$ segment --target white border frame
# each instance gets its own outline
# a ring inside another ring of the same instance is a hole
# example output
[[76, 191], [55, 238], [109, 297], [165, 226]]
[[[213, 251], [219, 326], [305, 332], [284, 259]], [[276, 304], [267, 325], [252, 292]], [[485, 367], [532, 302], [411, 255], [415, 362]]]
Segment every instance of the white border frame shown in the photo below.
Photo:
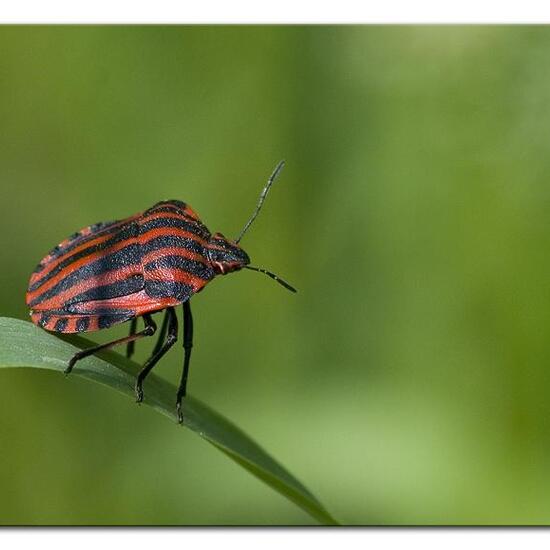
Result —
[[550, 23], [550, 2], [543, 0], [500, 1], [486, 0], [437, 1], [433, 0], [388, 0], [376, 2], [367, 0], [341, 0], [329, 2], [325, 0], [279, 0], [275, 1], [255, 0], [148, 0], [3, 0], [0, 11], [0, 23], [106, 23], [161, 24], [165, 23], [218, 24], [288, 24], [311, 23], [321, 24], [372, 23]]

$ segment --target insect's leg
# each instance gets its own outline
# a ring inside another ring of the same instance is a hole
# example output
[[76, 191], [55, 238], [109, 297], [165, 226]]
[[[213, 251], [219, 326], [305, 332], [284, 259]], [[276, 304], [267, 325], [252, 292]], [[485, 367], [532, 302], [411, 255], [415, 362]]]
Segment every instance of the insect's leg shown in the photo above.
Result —
[[145, 324], [145, 328], [141, 331], [105, 344], [100, 345], [77, 352], [70, 360], [66, 369], [65, 370], [65, 374], [69, 374], [78, 360], [93, 354], [101, 350], [110, 348], [114, 346], [136, 340], [143, 337], [153, 335], [156, 331], [156, 325], [155, 323], [149, 314], [144, 314], [143, 317]]
[[178, 323], [177, 317], [173, 307], [168, 307], [166, 315], [168, 319], [168, 335], [165, 342], [159, 350], [153, 353], [151, 357], [147, 361], [139, 373], [137, 378], [135, 387], [136, 399], [137, 403], [142, 402], [143, 398], [143, 391], [142, 386], [144, 380], [152, 369], [160, 359], [173, 345], [177, 341]]
[[184, 323], [183, 334], [184, 360], [184, 364], [181, 381], [177, 392], [176, 403], [177, 413], [179, 424], [183, 423], [182, 405], [181, 405], [183, 397], [186, 395], [186, 390], [192, 346], [193, 328], [193, 320], [189, 300], [183, 303], [183, 319]]
[[[128, 342], [126, 352], [126, 357], [130, 359], [133, 354], [135, 349], [135, 342], [136, 341], [132, 340]], [[129, 333], [129, 336], [133, 336], [136, 332], [137, 324], [137, 317], [134, 317], [131, 321]]]
[[[153, 355], [154, 354], [159, 351], [165, 339], [167, 330], [168, 313], [166, 312], [164, 316], [162, 324], [160, 329], [158, 333], [158, 337], [157, 342], [153, 351]], [[135, 341], [131, 340], [127, 345], [126, 357], [130, 359], [133, 354], [135, 349]], [[131, 322], [130, 329], [130, 336], [136, 333], [137, 318], [133, 318]]]
[[159, 331], [157, 342], [153, 350], [152, 355], [155, 355], [161, 348], [165, 340], [168, 326], [169, 316], [168, 310], [166, 310], [164, 316], [163, 321], [161, 327]]

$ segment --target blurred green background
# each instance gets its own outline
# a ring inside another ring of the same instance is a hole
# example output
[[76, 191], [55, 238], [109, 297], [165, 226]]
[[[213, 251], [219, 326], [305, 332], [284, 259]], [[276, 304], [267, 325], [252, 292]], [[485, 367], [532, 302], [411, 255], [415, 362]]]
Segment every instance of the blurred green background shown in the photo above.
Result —
[[[285, 158], [287, 165], [256, 224], [242, 242], [254, 263], [274, 270], [300, 289], [294, 296], [261, 275], [245, 272], [218, 279], [194, 299], [195, 341], [189, 391], [234, 421], [301, 479], [340, 521], [347, 524], [549, 523], [550, 519], [550, 353], [547, 334], [550, 321], [550, 185], [550, 28], [542, 27], [0, 27], [0, 246], [3, 256], [0, 290], [1, 315], [28, 319], [24, 296], [30, 272], [51, 247], [84, 225], [131, 215], [165, 198], [189, 201], [210, 229], [235, 237], [253, 208], [262, 185], [278, 160]], [[313, 520], [192, 433], [103, 387], [50, 373], [10, 370], [0, 374], [0, 524], [311, 524]], [[155, 371], [176, 383], [183, 350], [178, 346]], [[102, 342], [125, 333], [125, 325], [91, 337]], [[139, 344], [138, 358], [144, 361], [151, 345]]]

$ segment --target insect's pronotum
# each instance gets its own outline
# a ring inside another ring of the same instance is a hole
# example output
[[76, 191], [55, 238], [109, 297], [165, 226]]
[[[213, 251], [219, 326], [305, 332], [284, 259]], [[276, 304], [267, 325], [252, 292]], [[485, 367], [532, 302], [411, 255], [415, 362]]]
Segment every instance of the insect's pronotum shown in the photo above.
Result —
[[[151, 314], [166, 309], [155, 348], [137, 376], [135, 390], [137, 403], [143, 401], [143, 383], [148, 373], [178, 339], [178, 322], [174, 307], [183, 303], [183, 331], [184, 365], [176, 399], [177, 416], [180, 424], [183, 420], [181, 403], [185, 395], [192, 346], [193, 324], [189, 299], [217, 275], [223, 275], [244, 268], [264, 273], [292, 292], [296, 290], [274, 274], [262, 268], [250, 266], [250, 259], [239, 243], [259, 212], [270, 188], [285, 163], [279, 162], [262, 192], [255, 210], [236, 240], [227, 239], [220, 232], [212, 235], [189, 205], [177, 200], [162, 201], [145, 211], [121, 220], [97, 223], [75, 233], [55, 247], [39, 264], [31, 276], [26, 296], [32, 321], [46, 330], [64, 333], [89, 332], [106, 328], [130, 320], [130, 336], [77, 352], [70, 360], [65, 372], [69, 374], [77, 361], [96, 352], [120, 344], [126, 344], [128, 358], [133, 354], [135, 340], [155, 334], [157, 327]], [[146, 327], [137, 332], [137, 320], [141, 316]]]

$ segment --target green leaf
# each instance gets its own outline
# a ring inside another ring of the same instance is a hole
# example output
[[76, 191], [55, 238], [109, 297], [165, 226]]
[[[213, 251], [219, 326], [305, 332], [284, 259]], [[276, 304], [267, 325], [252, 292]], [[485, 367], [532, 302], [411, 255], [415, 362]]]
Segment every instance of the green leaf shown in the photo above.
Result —
[[[323, 524], [337, 525], [337, 523], [314, 496], [294, 477], [242, 431], [229, 421], [204, 404], [188, 395], [183, 403], [184, 425], [222, 451], [236, 462], [300, 507]], [[29, 367], [63, 372], [68, 360], [78, 350], [93, 346], [92, 342], [79, 337], [71, 336], [70, 343], [40, 329], [28, 322], [15, 319], [0, 317], [0, 368]], [[106, 351], [79, 361], [70, 376], [79, 376], [110, 387], [134, 400], [134, 384], [139, 365], [111, 351]], [[152, 373], [147, 378], [144, 403], [176, 422], [175, 409], [176, 387]]]

